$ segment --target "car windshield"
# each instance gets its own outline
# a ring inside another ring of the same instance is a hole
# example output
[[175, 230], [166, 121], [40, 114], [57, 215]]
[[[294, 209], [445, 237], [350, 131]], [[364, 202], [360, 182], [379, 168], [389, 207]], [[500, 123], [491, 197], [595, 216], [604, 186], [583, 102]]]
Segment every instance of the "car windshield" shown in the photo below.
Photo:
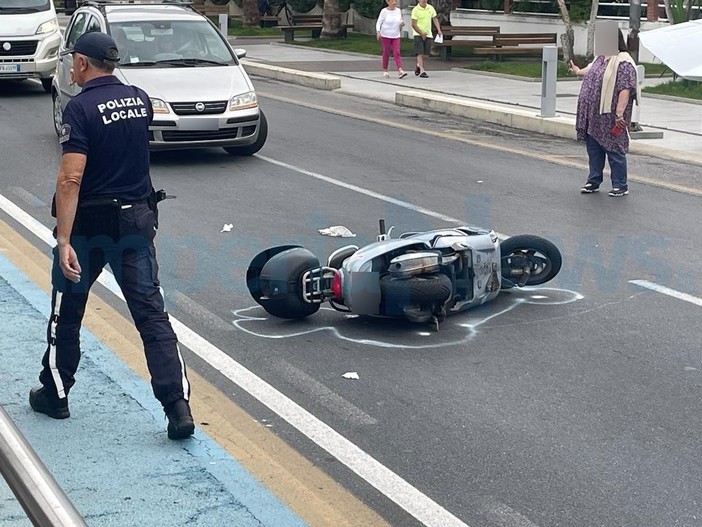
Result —
[[193, 20], [195, 21], [144, 21], [114, 22], [109, 24], [111, 34], [118, 46], [120, 59], [119, 66], [126, 67], [152, 67], [156, 66], [171, 67], [201, 65], [225, 65], [236, 63], [236, 59], [217, 31], [206, 21]]
[[0, 0], [0, 12], [7, 13], [9, 12], [14, 13], [28, 13], [42, 11], [49, 11], [51, 7], [49, 0]]

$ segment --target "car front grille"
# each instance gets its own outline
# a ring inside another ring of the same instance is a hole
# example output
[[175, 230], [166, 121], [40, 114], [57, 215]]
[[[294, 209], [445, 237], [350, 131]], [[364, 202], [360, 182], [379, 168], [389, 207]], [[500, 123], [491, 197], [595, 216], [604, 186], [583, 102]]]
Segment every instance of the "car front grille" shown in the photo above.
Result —
[[[38, 41], [34, 40], [24, 41], [4, 41], [0, 40], [0, 56], [13, 56], [32, 55], [36, 52]], [[11, 45], [9, 50], [4, 49], [6, 43], [7, 44]]]
[[233, 139], [237, 137], [238, 133], [238, 128], [234, 127], [235, 128], [229, 128], [217, 130], [199, 131], [162, 131], [163, 142], [199, 141], [217, 140], [228, 139]]
[[171, 103], [171, 107], [177, 115], [194, 115], [217, 114], [221, 114], [225, 112], [227, 105], [227, 101], [211, 101], [209, 102], [202, 102], [204, 105], [204, 109], [200, 111], [196, 109], [197, 102], [179, 102]]

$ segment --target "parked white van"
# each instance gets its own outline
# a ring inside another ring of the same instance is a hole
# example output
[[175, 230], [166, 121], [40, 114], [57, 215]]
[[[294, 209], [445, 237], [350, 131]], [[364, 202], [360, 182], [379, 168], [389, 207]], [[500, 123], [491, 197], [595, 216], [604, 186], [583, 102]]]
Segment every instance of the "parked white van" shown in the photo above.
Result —
[[40, 80], [45, 91], [51, 93], [52, 78], [55, 73], [61, 36], [56, 11], [52, 0], [0, 0], [0, 80], [36, 78]]

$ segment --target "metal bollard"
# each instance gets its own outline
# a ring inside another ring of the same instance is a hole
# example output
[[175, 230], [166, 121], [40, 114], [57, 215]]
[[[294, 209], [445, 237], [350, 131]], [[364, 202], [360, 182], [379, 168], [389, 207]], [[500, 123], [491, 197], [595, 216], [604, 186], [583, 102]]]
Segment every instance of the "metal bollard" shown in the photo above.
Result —
[[220, 30], [225, 37], [225, 39], [228, 35], [228, 14], [218, 14]]
[[541, 117], [555, 117], [556, 112], [557, 70], [558, 51], [556, 46], [546, 46], [543, 48], [542, 61], [542, 81], [541, 104]]

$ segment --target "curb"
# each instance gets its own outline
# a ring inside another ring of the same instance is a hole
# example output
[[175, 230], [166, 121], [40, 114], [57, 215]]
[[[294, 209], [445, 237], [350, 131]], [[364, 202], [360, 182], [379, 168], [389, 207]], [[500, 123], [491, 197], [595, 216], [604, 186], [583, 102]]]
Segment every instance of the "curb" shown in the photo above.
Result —
[[530, 131], [572, 139], [576, 139], [574, 118], [561, 117], [543, 118], [533, 111], [516, 108], [490, 104], [437, 94], [429, 94], [416, 91], [398, 91], [395, 95], [395, 102], [399, 105], [452, 115], [481, 120], [487, 122]]
[[248, 59], [242, 59], [241, 62], [248, 74], [300, 85], [317, 89], [331, 91], [341, 88], [341, 79], [335, 76], [323, 73], [306, 72], [292, 69], [249, 61]]
[[[444, 95], [437, 92], [407, 90], [395, 92], [395, 104], [402, 106], [425, 110], [479, 120], [486, 122], [573, 140], [577, 140], [575, 129], [575, 118], [559, 116], [548, 118], [540, 117], [537, 109], [523, 109], [515, 107]], [[333, 91], [341, 88], [341, 78], [328, 74], [307, 72], [252, 62], [243, 58], [242, 63], [249, 74], [322, 90]], [[695, 154], [657, 146], [648, 145], [631, 141], [629, 151], [631, 153], [702, 166], [702, 159]]]

